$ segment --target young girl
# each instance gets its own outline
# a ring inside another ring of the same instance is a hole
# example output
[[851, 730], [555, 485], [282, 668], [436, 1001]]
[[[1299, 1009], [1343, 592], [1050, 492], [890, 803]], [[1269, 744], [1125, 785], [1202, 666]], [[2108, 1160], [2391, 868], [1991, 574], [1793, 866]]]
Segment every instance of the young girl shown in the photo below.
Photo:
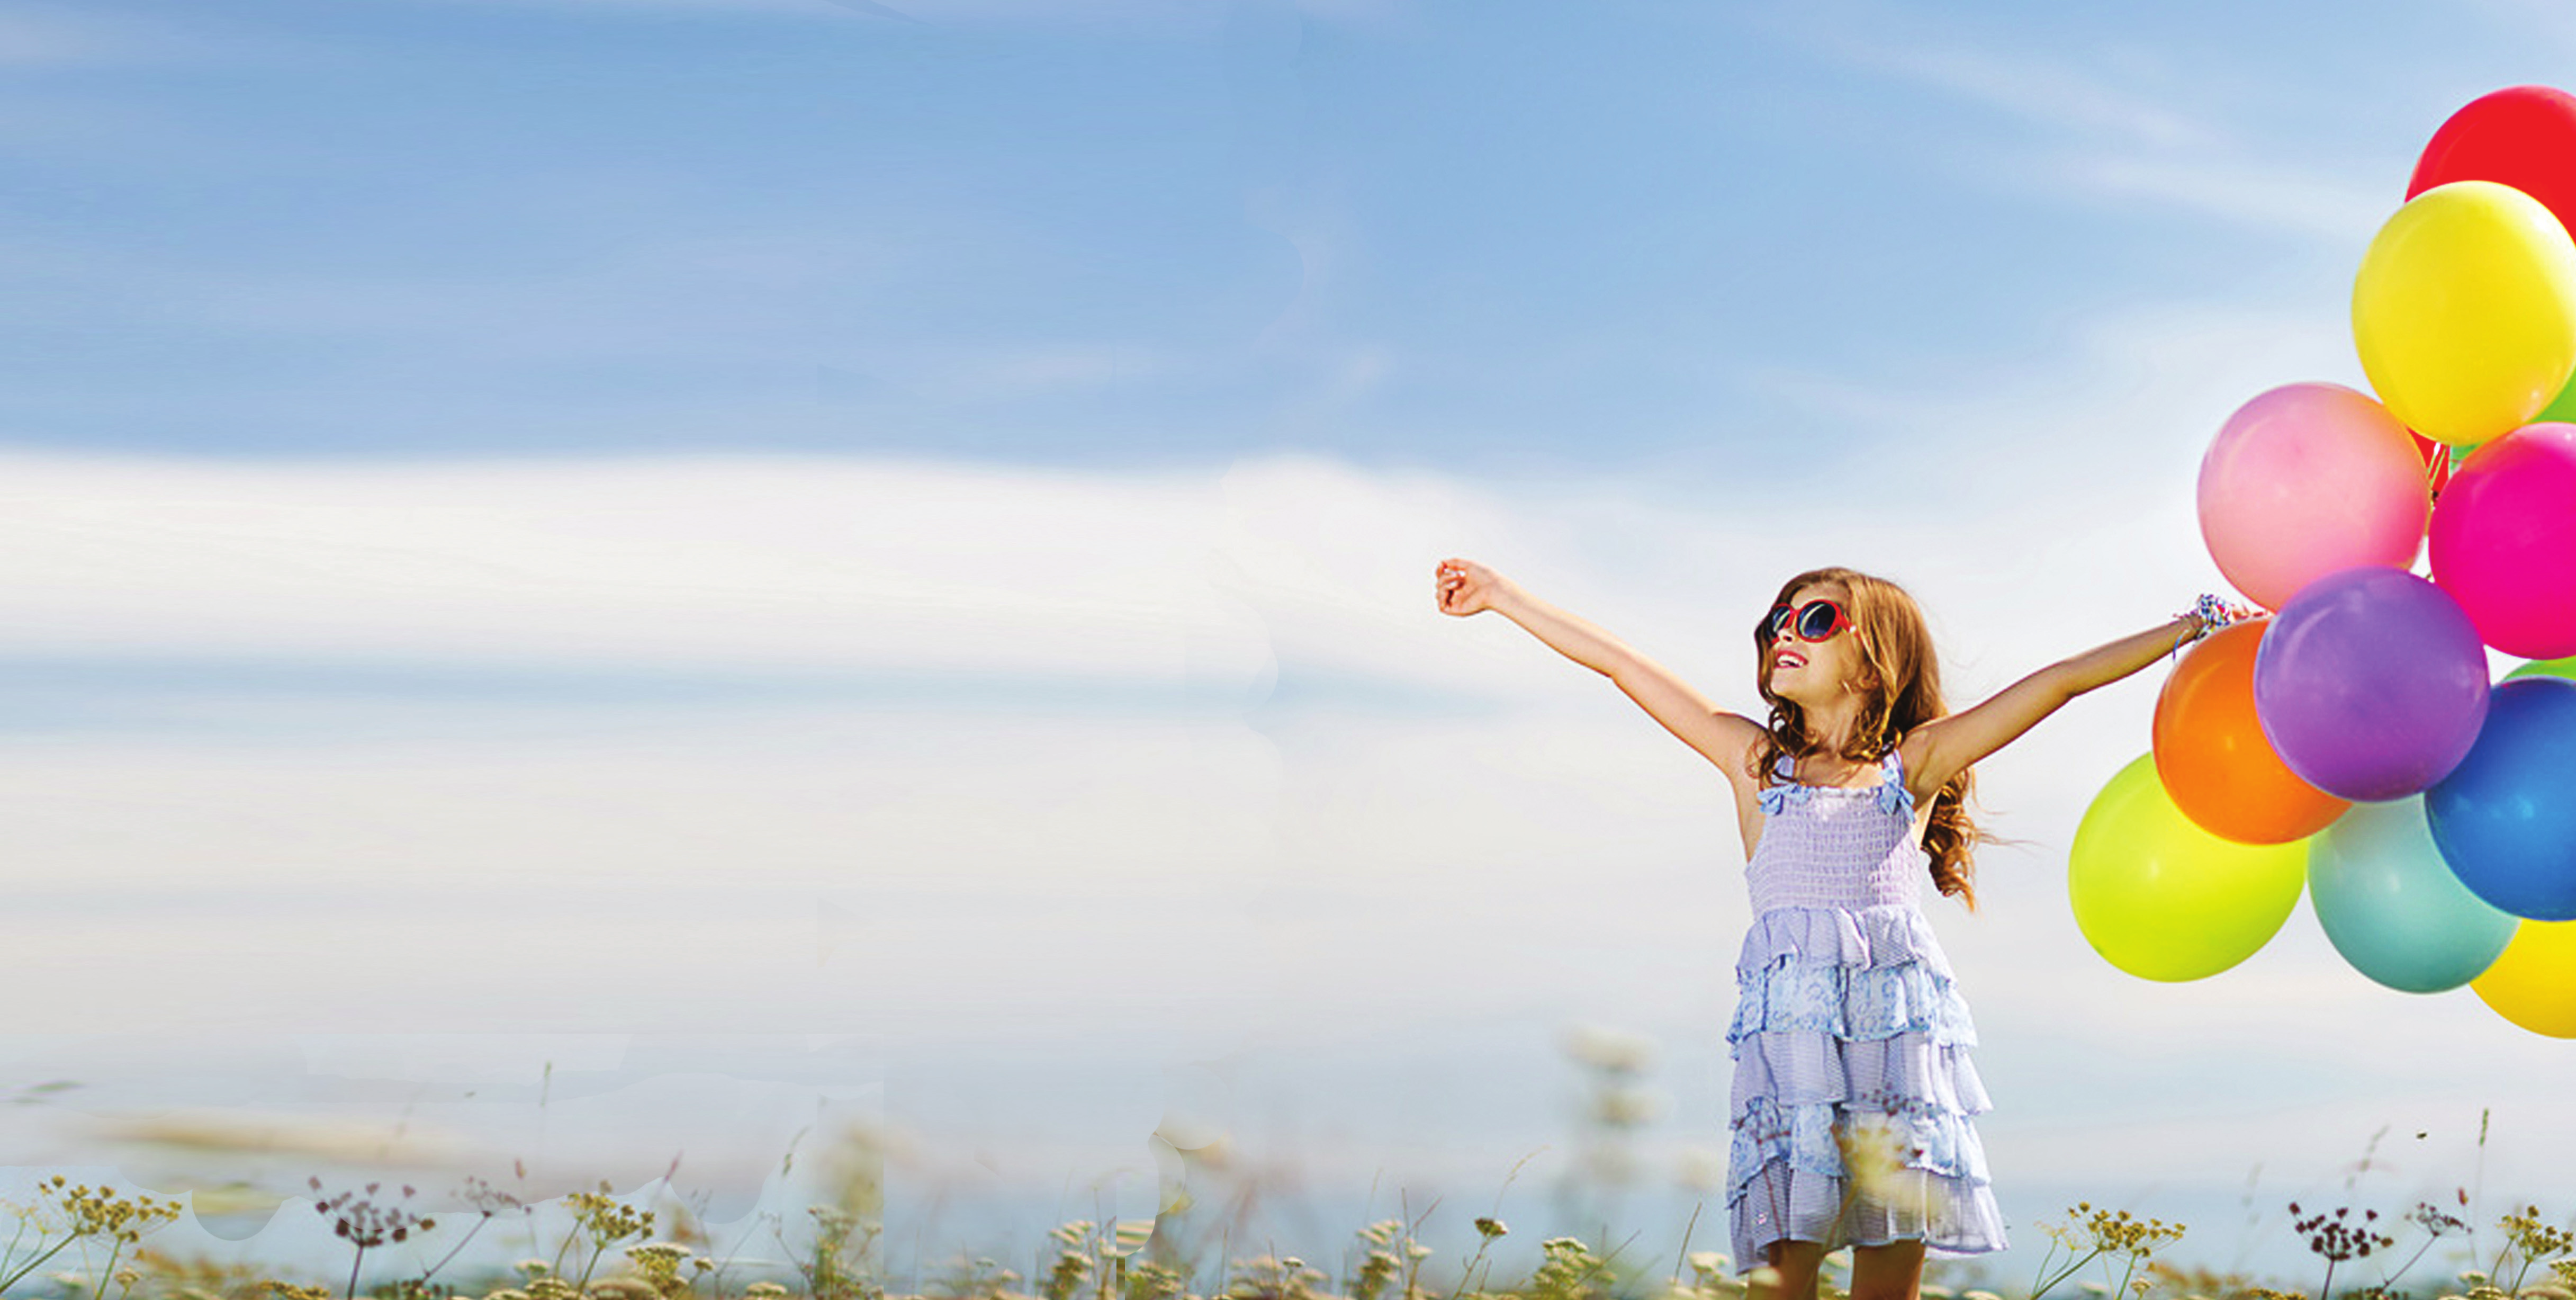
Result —
[[1437, 568], [1437, 608], [1456, 617], [1496, 609], [1569, 658], [1606, 676], [1659, 723], [1718, 767], [1732, 786], [1755, 915], [1737, 967], [1729, 1211], [1739, 1267], [1770, 1264], [1782, 1300], [1813, 1300], [1822, 1256], [1847, 1243], [1854, 1248], [1852, 1300], [1913, 1300], [1927, 1247], [1965, 1255], [2002, 1249], [2006, 1240], [1971, 1117], [1989, 1106], [1966, 1051], [1976, 1042], [1967, 1007], [1917, 902], [1921, 877], [1973, 907], [1970, 849], [1980, 835], [1964, 809], [1973, 766], [2076, 696], [2128, 676], [2241, 613], [2204, 596], [2194, 613], [2044, 668], [1958, 715], [1946, 712], [1931, 640], [1918, 605], [1894, 582], [1835, 567], [1793, 577], [1753, 630], [1766, 722], [1722, 710], [1670, 672], [1591, 624], [1538, 600], [1483, 566], [1452, 557]]

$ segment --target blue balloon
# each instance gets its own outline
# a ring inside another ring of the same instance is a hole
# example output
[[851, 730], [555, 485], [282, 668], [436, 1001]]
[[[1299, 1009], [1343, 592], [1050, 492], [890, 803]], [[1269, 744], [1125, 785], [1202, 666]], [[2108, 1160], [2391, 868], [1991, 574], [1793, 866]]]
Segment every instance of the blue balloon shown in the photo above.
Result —
[[2576, 682], [2547, 675], [2509, 679], [2493, 687], [2485, 724], [2464, 761], [2424, 796], [2430, 830], [2441, 854], [2458, 878], [2481, 899], [2513, 915], [2539, 921], [2576, 920]]
[[2350, 965], [2373, 981], [2404, 992], [2429, 993], [2459, 987], [2487, 971], [2513, 937], [2519, 921], [2473, 894], [2445, 863], [2433, 839], [2420, 796], [2392, 802], [2355, 804], [2308, 843], [2308, 885], [2314, 910], [2330, 941]]

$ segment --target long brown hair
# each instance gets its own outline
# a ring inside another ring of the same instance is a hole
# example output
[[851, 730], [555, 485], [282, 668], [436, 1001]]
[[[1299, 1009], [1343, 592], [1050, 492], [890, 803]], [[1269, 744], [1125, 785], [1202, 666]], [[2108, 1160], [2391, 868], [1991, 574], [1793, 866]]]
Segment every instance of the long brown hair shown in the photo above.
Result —
[[[1836, 566], [1801, 573], [1782, 586], [1773, 606], [1784, 604], [1801, 588], [1838, 583], [1849, 594], [1845, 605], [1870, 681], [1850, 684], [1865, 695], [1860, 721], [1838, 755], [1853, 762], [1880, 762], [1914, 727], [1948, 713], [1940, 688], [1938, 663], [1926, 621], [1912, 596], [1894, 582]], [[1937, 793], [1924, 839], [1932, 879], [1942, 895], [1957, 895], [1974, 910], [1973, 847], [1978, 840], [1994, 838], [1977, 829], [1965, 807], [1974, 785], [1973, 771], [1963, 770]], [[1765, 740], [1753, 756], [1751, 774], [1763, 788], [1773, 783], [1780, 758], [1800, 759], [1824, 749], [1823, 741], [1809, 733], [1801, 706], [1772, 693], [1773, 660], [1764, 642], [1757, 666], [1758, 689], [1770, 708]]]

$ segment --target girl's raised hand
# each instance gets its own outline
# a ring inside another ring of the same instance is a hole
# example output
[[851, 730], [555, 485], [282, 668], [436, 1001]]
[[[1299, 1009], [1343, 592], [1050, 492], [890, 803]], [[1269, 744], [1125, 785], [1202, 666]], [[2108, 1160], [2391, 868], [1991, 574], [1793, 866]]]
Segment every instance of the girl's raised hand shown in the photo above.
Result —
[[1468, 616], [1493, 607], [1494, 598], [1509, 586], [1509, 581], [1480, 564], [1453, 557], [1440, 562], [1436, 575], [1435, 600], [1440, 611], [1455, 616]]

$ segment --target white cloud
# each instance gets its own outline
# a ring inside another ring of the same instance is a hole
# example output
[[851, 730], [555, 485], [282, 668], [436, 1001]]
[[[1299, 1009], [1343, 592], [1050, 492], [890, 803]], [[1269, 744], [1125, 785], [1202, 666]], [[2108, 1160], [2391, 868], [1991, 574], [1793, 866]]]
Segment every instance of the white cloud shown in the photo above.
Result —
[[582, 659], [844, 670], [1025, 670], [1178, 681], [1205, 654], [1239, 676], [1258, 667], [1262, 647], [1202, 580], [1214, 510], [1203, 488], [1152, 477], [1013, 475], [964, 467], [731, 458], [429, 466], [239, 465], [22, 456], [1, 460], [0, 587], [21, 613], [0, 643], [16, 651], [403, 654], [505, 661]]

